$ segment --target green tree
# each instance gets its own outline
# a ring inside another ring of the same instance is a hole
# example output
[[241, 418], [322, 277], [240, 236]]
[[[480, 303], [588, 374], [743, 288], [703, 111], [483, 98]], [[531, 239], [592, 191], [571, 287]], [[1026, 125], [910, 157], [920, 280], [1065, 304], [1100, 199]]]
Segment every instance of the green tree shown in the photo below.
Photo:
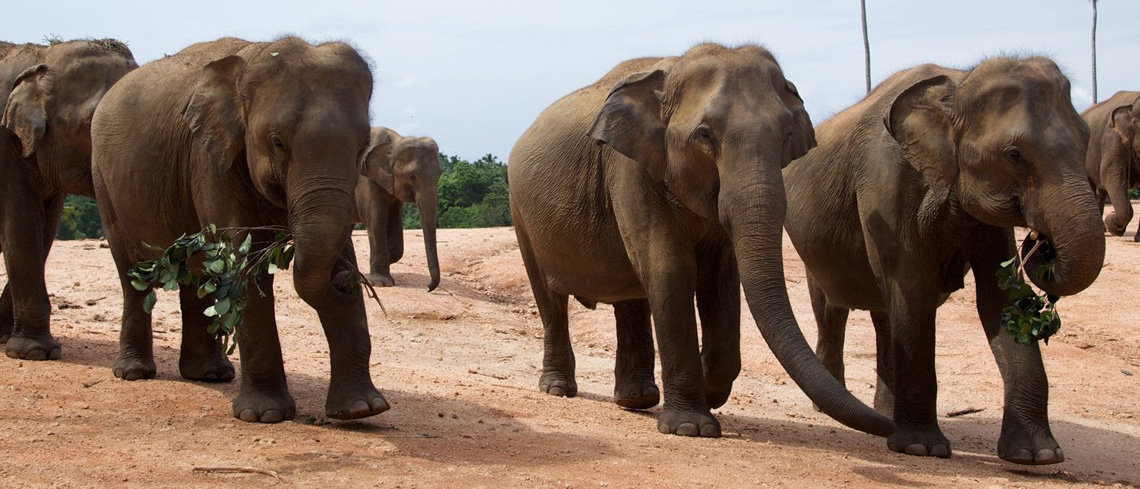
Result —
[[64, 240], [98, 238], [103, 236], [102, 224], [95, 201], [89, 197], [74, 195], [69, 195], [65, 201], [60, 224], [57, 234], [57, 239]]
[[[508, 226], [512, 224], [510, 213], [506, 166], [495, 155], [487, 154], [472, 162], [455, 156], [440, 153], [440, 163], [442, 171], [438, 187], [439, 228], [462, 228]], [[404, 215], [405, 228], [419, 228], [421, 224], [419, 211], [414, 205], [406, 204]]]

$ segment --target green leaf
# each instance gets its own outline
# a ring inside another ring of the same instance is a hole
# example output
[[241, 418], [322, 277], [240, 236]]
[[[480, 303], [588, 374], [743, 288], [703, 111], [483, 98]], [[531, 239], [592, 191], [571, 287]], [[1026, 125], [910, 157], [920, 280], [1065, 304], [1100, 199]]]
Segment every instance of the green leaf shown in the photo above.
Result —
[[247, 233], [245, 239], [238, 249], [239, 253], [246, 254], [250, 251], [252, 243], [252, 234]]
[[210, 305], [212, 306], [207, 307], [203, 312], [204, 315], [210, 317], [214, 317], [218, 315], [218, 314], [214, 305]]
[[225, 314], [226, 312], [230, 310], [231, 303], [229, 298], [225, 298], [219, 300], [212, 306], [215, 312], [219, 315]]
[[270, 263], [267, 265], [266, 272], [267, 274], [272, 275], [276, 273], [278, 269], [277, 265], [274, 263]]
[[152, 290], [144, 297], [142, 306], [144, 313], [151, 314], [154, 306], [156, 302], [156, 294], [154, 290]]
[[1016, 256], [1000, 263], [1000, 266], [1004, 268], [1009, 267], [1018, 261]]
[[132, 287], [138, 291], [142, 291], [146, 290], [150, 287], [149, 283], [134, 278], [131, 282]]

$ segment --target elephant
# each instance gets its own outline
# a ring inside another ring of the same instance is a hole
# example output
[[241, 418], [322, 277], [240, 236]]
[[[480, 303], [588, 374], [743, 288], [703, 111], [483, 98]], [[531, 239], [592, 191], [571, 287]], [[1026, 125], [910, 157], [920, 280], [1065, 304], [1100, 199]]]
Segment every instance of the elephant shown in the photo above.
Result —
[[[1004, 460], [1024, 464], [1056, 464], [1065, 458], [1050, 430], [1047, 414], [1048, 384], [1038, 344], [1020, 345], [1002, 329], [1002, 309], [1014, 303], [995, 276], [1003, 261], [1017, 254], [1013, 226], [1027, 227], [1034, 231], [1021, 244], [1024, 253], [1039, 243], [1052, 243], [1052, 276], [1027, 273], [1035, 285], [1053, 295], [1071, 295], [1088, 287], [1100, 273], [1105, 253], [1102, 223], [1081, 165], [1089, 139], [1088, 129], [1070, 102], [1070, 82], [1049, 58], [995, 57], [964, 71], [928, 64], [898, 72], [876, 87], [865, 99], [817, 126], [818, 145], [783, 171], [788, 203], [786, 230], [805, 265], [810, 296], [819, 332], [816, 354], [838, 380], [844, 380], [842, 352], [848, 310], [869, 310], [876, 333], [878, 383], [874, 403], [879, 412], [891, 415], [899, 430], [887, 437], [888, 449], [913, 455], [950, 457], [951, 447], [936, 421], [935, 312], [951, 293], [964, 287], [964, 277], [971, 268], [975, 279], [977, 311], [1004, 383], [1005, 409], [997, 453]], [[1027, 258], [1025, 270], [1038, 270], [1046, 261], [1043, 251]]]
[[[1114, 209], [1105, 220], [1106, 230], [1117, 236], [1121, 236], [1134, 213], [1127, 193], [1128, 189], [1140, 188], [1140, 140], [1137, 136], [1137, 128], [1140, 123], [1140, 92], [1119, 91], [1109, 99], [1087, 109], [1082, 115], [1090, 130], [1090, 145], [1085, 161], [1085, 168], [1091, 184], [1096, 191], [1099, 207], [1103, 210], [1106, 197], [1110, 197]], [[1140, 231], [1132, 238], [1140, 243]]]
[[414, 203], [419, 207], [430, 277], [429, 291], [434, 290], [440, 281], [436, 242], [437, 212], [437, 187], [441, 172], [438, 146], [433, 139], [404, 137], [392, 130], [384, 127], [374, 127], [371, 131], [370, 143], [362, 159], [362, 174], [356, 188], [356, 209], [358, 222], [364, 222], [368, 232], [370, 247], [370, 281], [385, 287], [395, 285], [389, 269], [390, 265], [400, 260], [403, 254], [403, 210], [405, 202]]
[[[761, 333], [793, 380], [832, 417], [859, 430], [884, 436], [894, 430], [893, 423], [857, 400], [830, 375], [805, 343], [790, 307], [784, 281], [781, 242], [785, 201], [780, 169], [815, 144], [812, 124], [794, 85], [786, 79], [774, 56], [762, 47], [747, 45], [733, 48], [711, 43], [695, 46], [679, 57], [643, 58], [622, 62], [595, 83], [563, 97], [543, 111], [512, 148], [508, 168], [510, 204], [520, 250], [544, 328], [544, 356], [539, 388], [549, 395], [576, 396], [574, 357], [568, 331], [568, 296], [591, 308], [599, 302], [613, 304], [617, 330], [614, 402], [626, 409], [649, 409], [661, 400], [654, 378], [654, 329], [661, 355], [665, 406], [656, 423], [660, 432], [688, 436], [717, 437], [722, 429], [710, 410], [726, 403], [740, 368], [740, 285]], [[694, 297], [703, 338], [698, 339]]]
[[[296, 245], [293, 266], [294, 288], [303, 301], [315, 309], [328, 341], [331, 369], [325, 415], [337, 419], [354, 419], [379, 414], [390, 407], [369, 376], [370, 340], [361, 290], [350, 285], [356, 265], [350, 238], [354, 211], [353, 193], [360, 171], [358, 164], [369, 139], [369, 105], [373, 83], [370, 67], [352, 47], [336, 42], [313, 45], [298, 38], [286, 37], [267, 43], [228, 38], [194, 44], [173, 55], [147, 64], [126, 76], [108, 92], [95, 114], [92, 127], [94, 187], [109, 245], [120, 276], [124, 300], [119, 354], [112, 369], [115, 376], [129, 381], [155, 377], [152, 344], [151, 316], [142, 309], [147, 290], [135, 290], [127, 271], [138, 261], [156, 258], [161, 252], [153, 245], [172, 242], [182, 233], [195, 233], [209, 225], [230, 230], [236, 243], [252, 234], [253, 254], [274, 240], [275, 230], [287, 229]], [[288, 389], [274, 315], [273, 276], [253, 277], [261, 293], [250, 293], [237, 340], [241, 362], [241, 384], [232, 404], [234, 416], [244, 421], [270, 423], [294, 418], [296, 407]], [[203, 314], [214, 300], [198, 297], [194, 287], [182, 287], [179, 293], [182, 315], [182, 332], [179, 367], [182, 378], [211, 382], [232, 381], [235, 370], [223, 351], [221, 342], [206, 330], [211, 319]]]
[[9, 278], [0, 297], [0, 340], [8, 357], [32, 360], [60, 359], [62, 348], [50, 331], [50, 301], [45, 282], [45, 263], [58, 229], [65, 198], [70, 194], [92, 196], [90, 123], [97, 105], [112, 84], [137, 66], [132, 53], [123, 43], [112, 39], [57, 42], [48, 45], [0, 43], [0, 197], [0, 244]]

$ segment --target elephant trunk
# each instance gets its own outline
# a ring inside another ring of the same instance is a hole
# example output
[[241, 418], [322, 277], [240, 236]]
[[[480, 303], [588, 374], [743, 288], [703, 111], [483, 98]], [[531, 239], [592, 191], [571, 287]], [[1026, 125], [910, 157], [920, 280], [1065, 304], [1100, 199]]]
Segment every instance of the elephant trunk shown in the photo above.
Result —
[[350, 238], [353, 221], [354, 200], [352, 184], [329, 183], [312, 187], [296, 197], [290, 195], [288, 206], [289, 214], [289, 226], [296, 243], [294, 281], [297, 294], [313, 308], [318, 309], [350, 298], [352, 291], [347, 288], [349, 274], [355, 273]]
[[[1076, 294], [1091, 285], [1098, 276], [1103, 265], [1105, 250], [1104, 227], [1094, 195], [1085, 180], [1074, 175], [1054, 195], [1042, 195], [1041, 205], [1034, 207], [1049, 209], [1027, 219], [1029, 227], [1039, 233], [1036, 240], [1032, 233], [1022, 242], [1021, 251], [1023, 255], [1029, 252], [1041, 238], [1048, 240], [1051, 248], [1040, 249], [1027, 260], [1025, 268], [1027, 275], [1036, 286], [1049, 293], [1060, 296]], [[1050, 262], [1052, 273], [1039, 276], [1037, 270]]]
[[782, 229], [786, 207], [786, 198], [779, 164], [761, 166], [747, 165], [753, 175], [721, 180], [722, 186], [719, 195], [719, 219], [728, 231], [737, 259], [740, 278], [749, 308], [763, 337], [778, 360], [794, 381], [821, 410], [841, 423], [857, 430], [884, 437], [897, 430], [895, 424], [855, 398], [821, 363], [807, 344], [793, 314], [787, 294], [782, 261]]
[[420, 213], [423, 235], [430, 278], [428, 288], [429, 292], [435, 289], [440, 283], [440, 270], [438, 261], [436, 233], [437, 225], [437, 196], [434, 191], [429, 194], [418, 194], [416, 200]]

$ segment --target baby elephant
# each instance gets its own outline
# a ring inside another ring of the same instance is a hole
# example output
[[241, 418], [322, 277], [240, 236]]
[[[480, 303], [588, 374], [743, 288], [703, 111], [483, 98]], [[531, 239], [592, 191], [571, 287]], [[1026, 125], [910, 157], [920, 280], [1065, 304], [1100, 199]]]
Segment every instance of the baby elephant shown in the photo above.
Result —
[[[788, 203], [786, 229], [807, 268], [809, 289], [819, 330], [818, 356], [837, 378], [843, 380], [842, 347], [848, 309], [870, 310], [877, 336], [879, 381], [874, 403], [880, 412], [893, 415], [899, 430], [888, 437], [889, 449], [914, 455], [951, 456], [950, 445], [936, 421], [935, 310], [954, 291], [962, 288], [967, 269], [974, 270], [977, 310], [1005, 385], [1005, 409], [998, 449], [1000, 458], [1025, 465], [1062, 462], [1063, 454], [1050, 431], [1047, 413], [1048, 383], [1037, 344], [1019, 345], [1001, 327], [1002, 308], [1013, 304], [995, 277], [1001, 262], [1016, 254], [1013, 226], [1028, 227], [1053, 245], [1052, 277], [1031, 278], [1042, 289], [1056, 295], [1072, 295], [1088, 287], [1100, 273], [1105, 251], [1101, 220], [1082, 165], [1089, 138], [1088, 130], [1070, 102], [1070, 82], [1048, 58], [992, 58], [966, 71], [926, 65], [899, 72], [878, 86], [866, 99], [817, 126], [819, 145], [784, 171]], [[1039, 252], [1026, 263], [1026, 270], [1037, 270], [1044, 260]], [[1029, 237], [1021, 247], [1026, 251], [1038, 241]]]
[[370, 245], [370, 272], [368, 277], [373, 283], [383, 286], [393, 286], [395, 282], [390, 273], [390, 265], [400, 260], [403, 254], [403, 210], [405, 202], [414, 202], [419, 209], [430, 277], [429, 291], [434, 290], [440, 281], [436, 242], [437, 212], [437, 187], [441, 172], [438, 147], [434, 139], [405, 137], [386, 127], [373, 127], [371, 133], [370, 142], [362, 158], [362, 174], [356, 187], [356, 219], [367, 227]]
[[[1140, 92], [1121, 91], [1109, 99], [1087, 109], [1082, 116], [1090, 127], [1091, 137], [1085, 163], [1090, 182], [1097, 193], [1098, 203], [1102, 211], [1106, 198], [1110, 196], [1114, 210], [1105, 220], [1105, 228], [1114, 235], [1121, 236], [1134, 213], [1127, 193], [1128, 189], [1140, 187], [1140, 141], [1138, 127], [1140, 123]], [[1140, 231], [1133, 237], [1134, 241], [1140, 241]]]

